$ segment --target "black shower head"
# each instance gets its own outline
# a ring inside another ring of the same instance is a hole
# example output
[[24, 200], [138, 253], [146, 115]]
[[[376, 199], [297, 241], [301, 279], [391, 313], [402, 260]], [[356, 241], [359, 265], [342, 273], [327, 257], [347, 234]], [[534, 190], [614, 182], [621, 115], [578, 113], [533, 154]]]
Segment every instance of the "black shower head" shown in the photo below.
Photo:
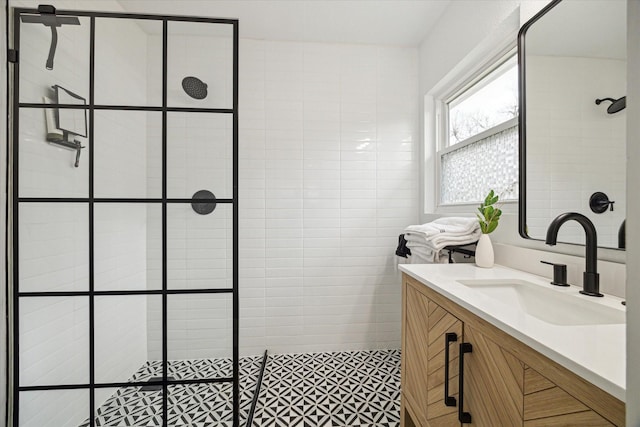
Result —
[[596, 99], [595, 102], [598, 106], [602, 101], [610, 101], [611, 105], [607, 109], [607, 114], [613, 114], [618, 112], [626, 108], [626, 95], [618, 99], [608, 98]]
[[203, 82], [199, 79], [192, 76], [187, 76], [182, 81], [182, 86], [185, 92], [191, 97], [195, 99], [201, 100], [207, 97], [208, 93], [207, 90], [207, 84]]
[[39, 16], [33, 15], [27, 15], [21, 16], [22, 23], [38, 23], [50, 27], [52, 36], [49, 53], [46, 64], [46, 70], [53, 70], [53, 62], [58, 40], [57, 33], [57, 27], [61, 27], [63, 25], [80, 25], [80, 21], [77, 17], [65, 16], [55, 16], [56, 11], [55, 7], [48, 5], [40, 5], [38, 8]]

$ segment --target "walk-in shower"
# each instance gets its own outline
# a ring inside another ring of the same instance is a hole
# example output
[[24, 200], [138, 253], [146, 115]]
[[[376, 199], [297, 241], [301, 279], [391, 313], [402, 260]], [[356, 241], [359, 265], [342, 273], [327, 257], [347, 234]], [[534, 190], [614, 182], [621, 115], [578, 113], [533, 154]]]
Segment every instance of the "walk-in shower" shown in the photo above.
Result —
[[[238, 20], [57, 10], [47, 9], [12, 9], [11, 49], [13, 86], [11, 116], [10, 174], [11, 178], [11, 326], [11, 425], [16, 426], [194, 425], [198, 423], [239, 426], [247, 418], [262, 362], [260, 356], [239, 360], [238, 233]], [[196, 80], [184, 81], [184, 76], [198, 76]]]

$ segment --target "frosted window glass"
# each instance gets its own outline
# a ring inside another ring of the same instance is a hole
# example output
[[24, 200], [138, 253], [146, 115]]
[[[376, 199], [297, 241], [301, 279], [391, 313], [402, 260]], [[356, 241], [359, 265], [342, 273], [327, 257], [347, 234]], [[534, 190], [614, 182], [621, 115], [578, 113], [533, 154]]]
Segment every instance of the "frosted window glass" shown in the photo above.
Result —
[[[514, 183], [518, 181], [518, 126], [513, 126], [479, 141], [443, 155], [441, 161], [440, 204], [449, 204], [479, 202], [485, 198], [487, 193], [493, 188], [498, 194], [503, 193], [501, 199], [518, 199], [518, 188]], [[505, 192], [506, 188], [511, 190]]]

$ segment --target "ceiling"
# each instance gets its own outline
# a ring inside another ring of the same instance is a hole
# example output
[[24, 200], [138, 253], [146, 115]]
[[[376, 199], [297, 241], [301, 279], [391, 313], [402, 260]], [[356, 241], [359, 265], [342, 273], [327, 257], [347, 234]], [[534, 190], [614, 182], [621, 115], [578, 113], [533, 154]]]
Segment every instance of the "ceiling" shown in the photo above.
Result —
[[240, 22], [240, 36], [246, 38], [311, 42], [374, 44], [402, 46], [418, 46], [424, 39], [452, 0], [118, 0], [125, 12], [173, 15], [184, 15], [223, 18], [238, 18]]
[[566, 0], [556, 6], [538, 20], [526, 33], [526, 54], [541, 55], [583, 57], [621, 59], [626, 59], [626, 14], [627, 2], [623, 0]]

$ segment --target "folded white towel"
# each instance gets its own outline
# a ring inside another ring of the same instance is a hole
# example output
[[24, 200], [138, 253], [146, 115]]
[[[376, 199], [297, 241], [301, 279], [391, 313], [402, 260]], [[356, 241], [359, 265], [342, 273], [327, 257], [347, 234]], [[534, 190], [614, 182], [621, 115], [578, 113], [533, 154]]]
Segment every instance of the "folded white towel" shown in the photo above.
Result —
[[411, 248], [416, 247], [424, 247], [439, 250], [448, 245], [462, 245], [472, 243], [478, 240], [481, 234], [479, 224], [477, 219], [472, 217], [444, 217], [425, 224], [408, 226], [404, 232], [407, 243], [407, 247]]
[[468, 236], [441, 236], [427, 240], [416, 237], [412, 237], [411, 239], [407, 239], [407, 243], [406, 245], [412, 252], [414, 248], [425, 248], [435, 250], [439, 250], [447, 246], [454, 245], [464, 245], [476, 242], [481, 237], [481, 233], [479, 230]]
[[407, 236], [420, 238], [424, 239], [428, 239], [434, 236], [443, 232], [444, 230], [435, 226], [431, 223], [427, 223], [420, 225], [413, 225], [406, 227], [404, 231], [405, 239], [407, 239]]
[[411, 264], [439, 263], [448, 263], [448, 255], [440, 253], [440, 251], [425, 247], [416, 247], [411, 249], [411, 255], [409, 259]]
[[459, 227], [463, 229], [472, 231], [480, 226], [476, 217], [442, 217], [433, 221], [434, 224], [446, 225], [455, 227]]
[[477, 218], [469, 217], [444, 217], [425, 224], [408, 226], [405, 230], [405, 234], [414, 235], [428, 239], [438, 235], [445, 234], [457, 236], [462, 236], [470, 234], [479, 229], [479, 224]]
[[441, 249], [446, 246], [453, 245], [460, 245], [469, 244], [478, 241], [482, 233], [479, 228], [472, 233], [468, 235], [455, 236], [451, 235], [440, 235], [433, 238], [427, 243], [431, 246], [436, 249]]

